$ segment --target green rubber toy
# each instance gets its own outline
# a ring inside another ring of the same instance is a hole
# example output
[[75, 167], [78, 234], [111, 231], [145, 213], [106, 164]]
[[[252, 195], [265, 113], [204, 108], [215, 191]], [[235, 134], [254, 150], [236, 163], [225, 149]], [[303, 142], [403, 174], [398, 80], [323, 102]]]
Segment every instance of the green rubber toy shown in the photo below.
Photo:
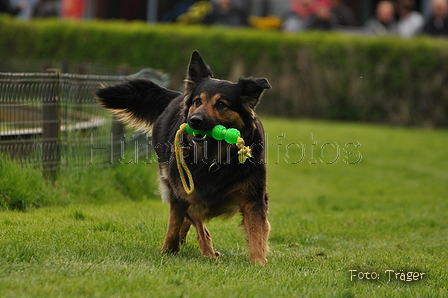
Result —
[[241, 135], [241, 134], [239, 130], [235, 128], [231, 128], [227, 129], [222, 125], [217, 125], [213, 128], [211, 132], [209, 131], [205, 131], [193, 130], [187, 123], [186, 127], [186, 131], [187, 133], [192, 135], [199, 134], [204, 136], [208, 135], [212, 134], [211, 135], [214, 139], [219, 141], [224, 140], [228, 143], [231, 144], [236, 144], [239, 137], [240, 139]]
[[196, 130], [194, 130], [187, 124], [186, 128], [186, 132], [189, 134], [193, 135], [198, 134], [200, 134], [200, 131]]
[[212, 130], [212, 136], [214, 139], [219, 141], [224, 140], [227, 129], [222, 125], [216, 125]]
[[225, 134], [225, 141], [230, 144], [236, 144], [237, 140], [241, 135], [241, 134], [238, 129], [232, 128], [228, 128]]

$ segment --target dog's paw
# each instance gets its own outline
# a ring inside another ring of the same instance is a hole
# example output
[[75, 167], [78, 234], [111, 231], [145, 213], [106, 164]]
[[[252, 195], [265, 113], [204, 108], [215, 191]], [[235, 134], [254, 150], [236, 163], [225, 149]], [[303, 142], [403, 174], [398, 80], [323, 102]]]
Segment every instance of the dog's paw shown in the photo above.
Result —
[[256, 259], [252, 259], [251, 261], [256, 264], [263, 266], [267, 264], [267, 259], [265, 258], [254, 258]]
[[166, 254], [175, 254], [179, 252], [180, 248], [180, 243], [171, 244], [173, 243], [169, 244], [164, 244], [161, 251]]
[[203, 252], [202, 255], [206, 257], [213, 258], [217, 258], [222, 255], [221, 254], [221, 253], [217, 251], [211, 251], [207, 252]]

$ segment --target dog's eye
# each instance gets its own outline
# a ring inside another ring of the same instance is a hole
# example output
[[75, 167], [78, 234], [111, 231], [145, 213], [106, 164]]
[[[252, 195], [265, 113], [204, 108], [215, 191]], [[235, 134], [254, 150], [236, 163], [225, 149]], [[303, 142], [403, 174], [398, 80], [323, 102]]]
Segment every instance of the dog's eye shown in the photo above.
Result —
[[194, 98], [192, 102], [196, 107], [200, 106], [201, 104], [201, 100], [198, 96], [198, 98]]
[[222, 101], [218, 101], [216, 104], [216, 106], [219, 110], [220, 109], [227, 107], [226, 103]]

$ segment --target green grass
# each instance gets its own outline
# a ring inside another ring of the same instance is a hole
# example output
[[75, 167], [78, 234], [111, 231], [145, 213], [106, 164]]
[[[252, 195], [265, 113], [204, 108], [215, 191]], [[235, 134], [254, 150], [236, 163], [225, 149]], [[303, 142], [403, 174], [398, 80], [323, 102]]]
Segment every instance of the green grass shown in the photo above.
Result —
[[[9, 196], [43, 194], [38, 204], [45, 208], [27, 208], [28, 212], [6, 211], [0, 213], [0, 297], [446, 297], [448, 293], [448, 216], [448, 131], [376, 126], [367, 124], [265, 119], [264, 123], [268, 136], [268, 178], [271, 230], [269, 261], [265, 267], [253, 265], [248, 261], [246, 244], [238, 216], [229, 220], [214, 219], [208, 224], [215, 246], [223, 255], [216, 261], [201, 257], [194, 231], [190, 233], [187, 244], [177, 256], [160, 254], [169, 211], [155, 193], [156, 165], [122, 165], [112, 169], [98, 169], [81, 172], [64, 172], [55, 186], [47, 185], [31, 172], [21, 171], [9, 162], [12, 177], [4, 182], [2, 171], [0, 190], [9, 189]], [[421, 281], [407, 282], [388, 278], [386, 270], [426, 273]], [[350, 270], [379, 273], [378, 280], [350, 280]], [[325, 143], [324, 154], [322, 158], [321, 147]], [[13, 182], [13, 175], [22, 182]]]

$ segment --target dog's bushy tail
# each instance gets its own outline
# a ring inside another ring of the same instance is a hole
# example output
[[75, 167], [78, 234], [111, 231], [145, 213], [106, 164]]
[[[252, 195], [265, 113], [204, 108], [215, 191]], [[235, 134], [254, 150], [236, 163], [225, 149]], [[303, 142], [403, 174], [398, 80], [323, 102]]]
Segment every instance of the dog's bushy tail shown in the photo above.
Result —
[[164, 88], [149, 80], [143, 79], [130, 79], [123, 83], [102, 87], [96, 90], [95, 95], [98, 99], [100, 104], [113, 111], [120, 121], [130, 125], [147, 131], [173, 99], [181, 95], [181, 93]]

